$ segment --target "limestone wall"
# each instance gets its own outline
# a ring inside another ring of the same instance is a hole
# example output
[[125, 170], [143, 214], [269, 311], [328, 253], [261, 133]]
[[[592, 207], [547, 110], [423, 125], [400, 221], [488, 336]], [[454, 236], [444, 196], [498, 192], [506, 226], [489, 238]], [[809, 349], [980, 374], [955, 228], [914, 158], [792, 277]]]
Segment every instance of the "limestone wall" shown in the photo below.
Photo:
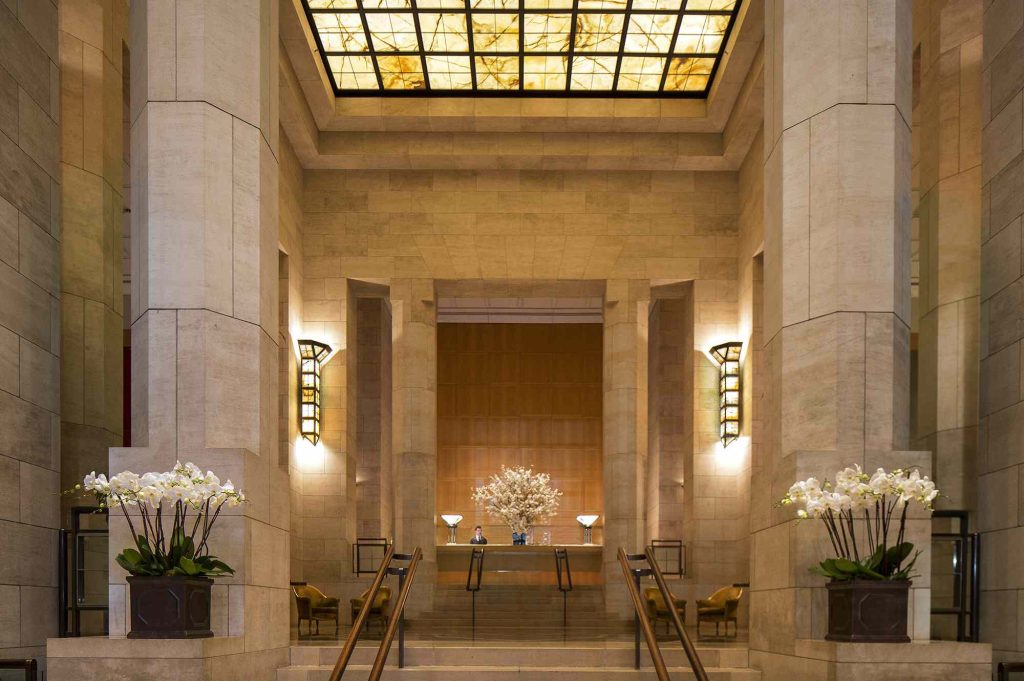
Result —
[[[124, 73], [129, 9], [127, 0], [109, 3], [98, 12], [88, 0], [63, 0], [60, 7], [62, 232], [61, 269], [61, 481], [66, 490], [91, 471], [107, 471], [108, 447], [123, 445], [123, 353], [124, 349], [122, 227], [127, 198], [123, 194], [126, 180]], [[65, 497], [64, 509], [83, 500]]]
[[49, 0], [0, 4], [0, 293], [0, 548], [0, 657], [43, 657], [46, 638], [56, 632], [56, 529], [59, 525], [60, 447], [60, 186], [61, 178], [58, 128], [60, 97], [57, 2]]
[[1024, 203], [1024, 71], [1024, 2], [1003, 0], [986, 4], [984, 15], [984, 88], [982, 94], [982, 261], [980, 430], [978, 464], [979, 528], [983, 533], [984, 558], [982, 579], [982, 640], [992, 642], [995, 660], [1024, 660], [1024, 633], [1020, 626], [1024, 583], [1017, 558], [1024, 547], [1024, 520], [1019, 505], [1024, 454], [1024, 403], [1021, 354], [1024, 347], [1024, 271], [1021, 250]]

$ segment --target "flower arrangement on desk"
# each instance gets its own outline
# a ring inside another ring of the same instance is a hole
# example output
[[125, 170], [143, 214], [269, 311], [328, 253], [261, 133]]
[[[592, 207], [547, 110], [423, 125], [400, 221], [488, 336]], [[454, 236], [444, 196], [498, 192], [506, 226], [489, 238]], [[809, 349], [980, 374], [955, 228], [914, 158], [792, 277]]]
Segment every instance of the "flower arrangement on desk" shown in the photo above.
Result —
[[[889, 472], [880, 467], [872, 476], [855, 466], [837, 472], [834, 483], [813, 478], [796, 482], [781, 501], [782, 506], [797, 506], [798, 518], [821, 520], [826, 529], [835, 557], [826, 559], [810, 569], [828, 579], [829, 615], [827, 639], [841, 641], [906, 642], [907, 604], [913, 568], [921, 551], [915, 553], [913, 543], [905, 541], [908, 510], [915, 503], [929, 513], [938, 494], [935, 484], [916, 470], [897, 469]], [[861, 608], [870, 608], [876, 612], [862, 617]]]
[[473, 498], [477, 505], [483, 506], [490, 516], [499, 519], [510, 527], [513, 533], [513, 544], [526, 544], [526, 533], [535, 523], [552, 517], [556, 514], [562, 492], [550, 486], [550, 476], [542, 473], [534, 474], [532, 470], [521, 466], [509, 468], [502, 466], [500, 473], [492, 475], [489, 482], [475, 489]]
[[[131, 532], [136, 547], [124, 549], [116, 558], [117, 563], [133, 576], [215, 576], [235, 573], [232, 568], [209, 553], [209, 539], [214, 525], [224, 507], [236, 507], [245, 501], [245, 495], [228, 480], [223, 485], [213, 472], [203, 473], [195, 464], [178, 462], [171, 470], [163, 473], [152, 472], [139, 475], [127, 470], [108, 479], [102, 474], [90, 473], [76, 489], [94, 493], [101, 508], [122, 510]], [[173, 514], [169, 534], [165, 527]], [[128, 511], [137, 508], [137, 515]]]

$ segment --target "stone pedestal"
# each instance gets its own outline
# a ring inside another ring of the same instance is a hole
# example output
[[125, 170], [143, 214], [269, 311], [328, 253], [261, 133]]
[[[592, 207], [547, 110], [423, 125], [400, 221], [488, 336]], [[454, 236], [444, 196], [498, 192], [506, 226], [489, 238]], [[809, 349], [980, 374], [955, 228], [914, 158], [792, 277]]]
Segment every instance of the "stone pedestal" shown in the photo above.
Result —
[[901, 644], [837, 643], [819, 640], [797, 639], [792, 656], [782, 656], [760, 651], [751, 650], [750, 657], [752, 667], [776, 670], [764, 678], [783, 679], [787, 681], [861, 681], [866, 678], [875, 681], [931, 681], [935, 679], [946, 681], [991, 681], [991, 645], [980, 644], [926, 641]]
[[216, 637], [204, 639], [180, 640], [139, 640], [92, 638], [49, 639], [47, 650], [49, 678], [70, 679], [77, 681], [108, 681], [115, 678], [121, 681], [245, 681], [266, 676], [265, 662], [259, 656], [248, 654], [242, 637]]

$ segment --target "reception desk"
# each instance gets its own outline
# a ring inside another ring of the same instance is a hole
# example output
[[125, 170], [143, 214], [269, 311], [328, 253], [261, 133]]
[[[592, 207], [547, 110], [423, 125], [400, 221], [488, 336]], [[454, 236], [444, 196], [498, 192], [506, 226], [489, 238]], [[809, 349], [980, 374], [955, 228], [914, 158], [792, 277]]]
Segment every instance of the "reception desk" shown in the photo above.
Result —
[[445, 584], [466, 584], [472, 549], [484, 548], [482, 584], [518, 584], [557, 585], [555, 554], [555, 549], [567, 549], [573, 583], [580, 585], [602, 585], [602, 563], [603, 547], [599, 545], [517, 545], [492, 543], [487, 545], [454, 544], [438, 545], [437, 550], [438, 582]]

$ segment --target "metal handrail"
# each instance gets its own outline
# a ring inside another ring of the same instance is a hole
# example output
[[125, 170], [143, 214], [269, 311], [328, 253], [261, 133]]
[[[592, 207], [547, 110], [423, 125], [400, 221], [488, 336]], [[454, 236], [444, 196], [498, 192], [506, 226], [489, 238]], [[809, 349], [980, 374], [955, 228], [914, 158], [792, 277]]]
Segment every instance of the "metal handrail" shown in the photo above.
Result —
[[353, 622], [352, 628], [340, 653], [337, 661], [329, 677], [329, 681], [339, 681], [344, 673], [348, 663], [355, 648], [366, 619], [387, 574], [388, 569], [394, 555], [394, 545], [389, 545], [380, 566], [359, 612]]
[[998, 673], [997, 677], [998, 681], [1009, 681], [1009, 677], [1010, 673], [1024, 672], [1024, 663], [1020, 662], [1000, 662], [998, 665]]
[[422, 557], [421, 547], [416, 547], [414, 551], [409, 558], [409, 564], [406, 570], [404, 583], [401, 588], [376, 657], [368, 677], [368, 681], [379, 681], [392, 643], [398, 626], [402, 618], [407, 599], [414, 581], [414, 577], [419, 563]]
[[661, 571], [654, 554], [652, 546], [646, 549], [646, 556], [654, 577], [679, 638], [692, 670], [698, 681], [708, 681], [708, 676], [705, 670], [697, 652], [685, 630], [682, 620], [675, 606], [674, 598]]
[[629, 560], [647, 560], [646, 554], [629, 555], [620, 547], [618, 551], [618, 557], [632, 602], [652, 659], [659, 681], [671, 681], [661, 652], [644, 604], [634, 579], [636, 572], [629, 564]]
[[6, 669], [11, 670], [16, 670], [20, 669], [25, 671], [25, 681], [36, 681], [38, 672], [38, 667], [36, 659], [0, 659], [0, 670]]

